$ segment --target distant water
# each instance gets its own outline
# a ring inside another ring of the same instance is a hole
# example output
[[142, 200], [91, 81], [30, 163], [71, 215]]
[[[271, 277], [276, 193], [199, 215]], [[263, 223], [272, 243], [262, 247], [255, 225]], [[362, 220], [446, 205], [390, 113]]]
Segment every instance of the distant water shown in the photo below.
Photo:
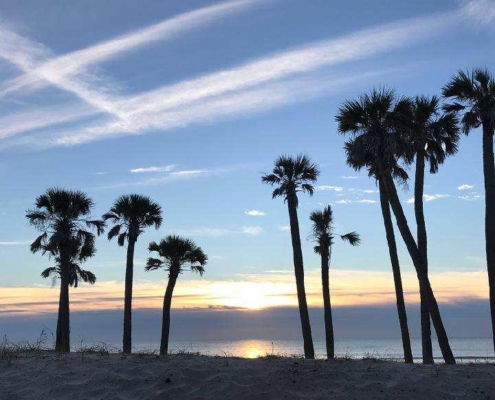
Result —
[[[250, 358], [254, 358], [271, 354], [287, 356], [301, 356], [303, 352], [302, 342], [290, 340], [279, 340], [275, 341], [261, 340], [237, 340], [235, 341], [177, 341], [171, 342], [169, 348], [171, 352], [183, 352], [200, 353], [204, 355], [221, 356], [232, 356]], [[336, 341], [335, 346], [336, 355], [342, 357], [361, 358], [366, 357], [402, 359], [403, 355], [401, 340], [393, 339], [341, 339]], [[450, 343], [455, 356], [458, 360], [464, 362], [487, 359], [495, 362], [492, 338], [452, 338]], [[150, 343], [143, 342], [133, 344], [136, 351], [157, 351], [160, 343]], [[421, 341], [413, 338], [412, 343], [413, 356], [420, 361], [421, 357]], [[314, 343], [316, 356], [324, 358], [326, 354], [325, 344], [322, 340]], [[434, 340], [434, 355], [436, 359], [441, 360], [441, 354], [437, 342]], [[118, 344], [112, 344], [117, 348]]]

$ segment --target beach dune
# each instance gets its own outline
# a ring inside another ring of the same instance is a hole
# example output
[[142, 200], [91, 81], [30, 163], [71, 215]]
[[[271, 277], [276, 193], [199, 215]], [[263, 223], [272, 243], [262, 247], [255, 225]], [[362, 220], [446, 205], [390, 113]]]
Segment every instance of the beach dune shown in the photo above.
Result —
[[345, 399], [495, 399], [495, 364], [433, 365], [416, 365], [372, 360], [346, 360], [332, 361], [274, 357], [251, 359], [189, 355], [175, 355], [164, 357], [149, 355], [125, 356], [121, 355], [71, 354], [65, 355], [49, 353], [33, 357], [23, 356], [0, 362], [0, 400], [35, 399], [59, 399], [63, 400], [94, 399], [116, 400], [175, 399]]

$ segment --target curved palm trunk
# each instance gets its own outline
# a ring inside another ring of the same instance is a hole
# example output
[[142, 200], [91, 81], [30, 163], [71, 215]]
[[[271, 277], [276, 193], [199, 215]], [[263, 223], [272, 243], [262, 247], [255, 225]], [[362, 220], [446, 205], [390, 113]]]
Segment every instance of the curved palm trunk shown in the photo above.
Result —
[[314, 350], [309, 315], [306, 297], [304, 279], [304, 272], [302, 250], [301, 245], [297, 211], [297, 199], [294, 194], [288, 198], [288, 207], [290, 222], [294, 264], [297, 293], [304, 344], [304, 348], [305, 358], [314, 359]]
[[439, 344], [445, 363], [450, 364], [455, 364], [455, 359], [451, 350], [446, 332], [441, 317], [438, 305], [435, 297], [420, 254], [417, 246], [409, 227], [400, 202], [394, 182], [389, 171], [385, 172], [382, 166], [380, 166], [380, 174], [384, 179], [384, 184], [389, 200], [391, 206], [397, 221], [397, 225], [405, 243], [414, 265], [419, 282], [420, 288], [424, 293], [427, 305], [436, 331]]
[[[417, 224], [417, 239], [418, 249], [421, 255], [426, 275], [428, 272], [427, 239], [426, 223], [425, 222], [423, 198], [424, 190], [425, 160], [425, 156], [424, 151], [418, 151], [416, 158], [415, 185], [415, 216]], [[421, 322], [422, 348], [423, 363], [428, 364], [433, 364], [433, 353], [431, 335], [431, 330], [430, 317], [426, 303], [425, 294], [420, 290], [421, 307], [420, 305]]]
[[385, 229], [393, 273], [397, 308], [404, 352], [404, 359], [406, 363], [413, 363], [413, 357], [411, 347], [404, 297], [401, 276], [400, 267], [393, 225], [390, 210], [389, 201], [383, 183], [379, 179], [379, 184], [380, 200]]
[[489, 122], [483, 122], [483, 163], [484, 171], [485, 203], [486, 210], [485, 219], [485, 230], [486, 244], [487, 266], [489, 282], [490, 304], [492, 327], [494, 350], [495, 348], [495, 177], [494, 154], [494, 129], [490, 126]]
[[326, 345], [327, 359], [334, 359], [334, 338], [333, 323], [331, 305], [329, 282], [329, 272], [330, 252], [328, 247], [322, 245], [321, 252], [321, 258], [322, 280], [322, 286], [324, 305], [324, 319], [325, 323]]
[[170, 316], [172, 300], [173, 292], [178, 276], [177, 274], [170, 274], [164, 298], [163, 306], [162, 327], [161, 339], [160, 350], [160, 355], [167, 355], [168, 353], [169, 338], [170, 326]]
[[125, 284], [124, 314], [123, 335], [123, 352], [129, 354], [131, 353], [132, 349], [132, 302], [133, 280], [133, 262], [136, 237], [133, 232], [129, 232], [129, 238], [127, 252]]

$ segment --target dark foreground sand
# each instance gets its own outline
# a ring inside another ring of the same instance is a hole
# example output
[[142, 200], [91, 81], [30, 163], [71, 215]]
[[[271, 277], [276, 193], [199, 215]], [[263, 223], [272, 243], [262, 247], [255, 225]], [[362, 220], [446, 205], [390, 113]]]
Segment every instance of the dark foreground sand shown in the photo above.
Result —
[[22, 356], [10, 361], [0, 359], [0, 400], [35, 399], [45, 400], [52, 399], [74, 400], [79, 399], [133, 400], [146, 399], [371, 399], [495, 399], [495, 365], [484, 364], [423, 366], [389, 362], [365, 361], [309, 361], [287, 358], [240, 359], [183, 355], [176, 355], [162, 358], [154, 356], [88, 355], [72, 354], [64, 356], [50, 353], [34, 357]]

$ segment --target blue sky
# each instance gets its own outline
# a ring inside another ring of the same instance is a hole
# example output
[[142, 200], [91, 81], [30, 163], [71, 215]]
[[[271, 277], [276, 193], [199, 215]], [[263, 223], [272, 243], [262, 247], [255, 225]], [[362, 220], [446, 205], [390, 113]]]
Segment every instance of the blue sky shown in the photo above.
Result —
[[[292, 278], [292, 259], [286, 206], [279, 200], [271, 200], [271, 190], [260, 183], [261, 172], [269, 172], [273, 161], [279, 154], [307, 153], [322, 169], [315, 197], [301, 196], [299, 210], [306, 268], [317, 282], [319, 263], [308, 240], [310, 211], [332, 203], [338, 232], [357, 230], [363, 238], [359, 249], [337, 243], [331, 268], [339, 272], [343, 289], [373, 273], [389, 274], [390, 268], [376, 188], [365, 174], [357, 174], [346, 166], [342, 148], [344, 139], [337, 134], [334, 118], [340, 103], [378, 86], [391, 86], [403, 95], [437, 94], [456, 70], [484, 66], [494, 69], [494, 1], [400, 1], [252, 0], [223, 2], [193, 1], [48, 1], [22, 0], [0, 3], [0, 176], [3, 194], [0, 199], [0, 251], [3, 288], [51, 286], [38, 275], [50, 261], [30, 254], [28, 245], [37, 233], [26, 223], [25, 212], [46, 188], [56, 186], [85, 190], [96, 202], [94, 216], [104, 214], [119, 195], [136, 192], [147, 195], [163, 206], [164, 225], [160, 231], [149, 230], [139, 238], [136, 254], [136, 283], [146, 285], [165, 279], [165, 272], [144, 273], [147, 244], [172, 232], [192, 237], [211, 256], [205, 277], [209, 282], [279, 283]], [[427, 176], [426, 216], [429, 230], [431, 271], [451, 301], [459, 283], [475, 275], [473, 286], [458, 294], [459, 298], [476, 296], [485, 290], [481, 141], [479, 131], [462, 138], [459, 155], [449, 159], [436, 176]], [[100, 237], [97, 256], [86, 264], [98, 277], [98, 285], [123, 282], [125, 250]], [[410, 260], [401, 244], [401, 259], [406, 279], [415, 280]], [[414, 230], [410, 190], [401, 193]], [[198, 281], [198, 276], [181, 276], [183, 283]], [[366, 286], [360, 282], [361, 295], [366, 297]]]

